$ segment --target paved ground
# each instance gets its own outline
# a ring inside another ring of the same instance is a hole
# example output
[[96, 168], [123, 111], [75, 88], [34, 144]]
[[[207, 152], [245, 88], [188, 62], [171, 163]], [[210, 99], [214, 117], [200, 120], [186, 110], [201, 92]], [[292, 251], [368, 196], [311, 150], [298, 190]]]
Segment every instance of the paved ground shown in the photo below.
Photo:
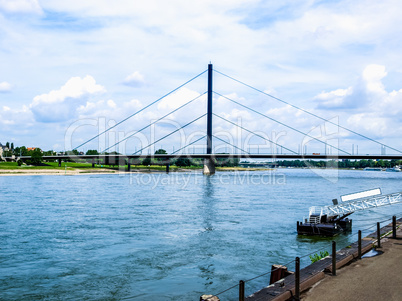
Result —
[[382, 249], [377, 249], [385, 252], [381, 255], [370, 258], [366, 258], [356, 261], [345, 267], [337, 271], [337, 276], [326, 275], [324, 279], [316, 284], [308, 291], [300, 296], [303, 301], [319, 301], [344, 300], [363, 301], [378, 300], [382, 301], [395, 300], [402, 300], [402, 227], [397, 231], [397, 239], [386, 239], [382, 240]]

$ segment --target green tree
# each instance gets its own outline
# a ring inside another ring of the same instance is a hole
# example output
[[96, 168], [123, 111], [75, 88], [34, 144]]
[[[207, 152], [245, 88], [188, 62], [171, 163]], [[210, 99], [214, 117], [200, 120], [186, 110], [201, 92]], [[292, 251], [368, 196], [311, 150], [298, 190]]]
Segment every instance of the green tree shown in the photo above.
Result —
[[11, 150], [14, 150], [14, 145], [15, 144], [11, 143]]
[[78, 150], [75, 149], [71, 151], [66, 151], [66, 155], [79, 155], [79, 154]]
[[[167, 154], [166, 150], [162, 149], [159, 149], [155, 151], [156, 156], [157, 155], [162, 154]], [[165, 160], [164, 158], [158, 158], [154, 160], [157, 162], [161, 162]]]
[[14, 155], [15, 154], [18, 156], [27, 156], [28, 154], [28, 152], [25, 146], [21, 146], [23, 147], [16, 147], [14, 151]]
[[9, 151], [4, 151], [3, 153], [3, 157], [11, 157], [12, 155], [12, 151], [8, 150]]
[[51, 156], [55, 155], [55, 152], [52, 150], [48, 150], [50, 151], [44, 151], [43, 154], [45, 156]]
[[9, 142], [6, 142], [6, 146], [5, 144], [6, 148], [10, 148], [10, 146]]
[[332, 168], [337, 168], [339, 167], [339, 163], [340, 163], [342, 162], [338, 162], [335, 160], [329, 160], [327, 163], [327, 167]]
[[32, 165], [40, 165], [42, 162], [42, 153], [41, 149], [37, 148], [35, 148], [35, 149], [28, 152], [28, 156], [29, 154], [31, 157], [31, 158], [27, 160], [27, 164]]
[[216, 165], [220, 167], [237, 167], [239, 164], [239, 159], [237, 158], [218, 158], [216, 161]]
[[148, 156], [142, 160], [142, 165], [145, 166], [151, 165], [152, 163], [151, 157]]
[[166, 150], [162, 149], [159, 149], [155, 151], [155, 154], [167, 154]]
[[86, 153], [86, 155], [99, 155], [99, 152], [96, 150], [88, 150]]
[[175, 165], [179, 167], [187, 167], [192, 165], [192, 163], [190, 159], [189, 158], [185, 158], [181, 157], [176, 160]]

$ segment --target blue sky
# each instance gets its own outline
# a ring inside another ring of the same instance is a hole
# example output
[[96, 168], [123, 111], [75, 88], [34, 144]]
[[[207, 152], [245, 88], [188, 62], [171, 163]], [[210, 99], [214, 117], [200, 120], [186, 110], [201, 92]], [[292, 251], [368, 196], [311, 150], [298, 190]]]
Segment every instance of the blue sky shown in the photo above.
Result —
[[[402, 149], [400, 134], [402, 130], [402, 59], [402, 28], [400, 24], [402, 5], [399, 1], [245, 1], [241, 0], [223, 1], [141, 1], [71, 0], [0, 0], [0, 143], [12, 142], [16, 145], [36, 146], [46, 149], [62, 150], [77, 146], [99, 132], [102, 127], [107, 127], [127, 117], [207, 68], [211, 60], [215, 69], [239, 79], [288, 102], [398, 149]], [[380, 145], [362, 140], [359, 136], [337, 129], [331, 129], [331, 135], [323, 135], [323, 131], [329, 124], [215, 74], [214, 83], [216, 92], [252, 107], [277, 120], [335, 144], [349, 152], [359, 144], [359, 153], [380, 153]], [[325, 145], [305, 141], [306, 137], [270, 120], [260, 117], [215, 94], [214, 109], [216, 113], [253, 131], [257, 131], [296, 151], [307, 144], [307, 152], [325, 152]], [[84, 146], [81, 150], [106, 148], [120, 138], [124, 138], [205, 91], [207, 79], [204, 75], [168, 98], [117, 127], [109, 135]], [[178, 112], [121, 145], [118, 151], [130, 153], [205, 113], [205, 99], [201, 97], [184, 110]], [[214, 131], [219, 137], [251, 151], [277, 152], [264, 141], [240, 131], [219, 118], [214, 120]], [[206, 120], [200, 121], [155, 146], [165, 148], [170, 152], [202, 136]], [[230, 151], [217, 139], [218, 151]], [[201, 151], [203, 141], [199, 141], [191, 151]]]

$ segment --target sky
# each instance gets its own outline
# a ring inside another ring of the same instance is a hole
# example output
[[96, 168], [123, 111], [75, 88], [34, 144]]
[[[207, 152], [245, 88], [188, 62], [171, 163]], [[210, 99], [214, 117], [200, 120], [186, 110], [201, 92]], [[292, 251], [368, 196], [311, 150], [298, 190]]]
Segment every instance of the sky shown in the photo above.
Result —
[[[400, 24], [402, 2], [395, 0], [313, 1], [204, 0], [200, 1], [170, 0], [128, 1], [85, 0], [0, 0], [0, 143], [13, 142], [15, 146], [39, 147], [45, 150], [63, 151], [75, 148], [110, 127], [118, 126], [78, 148], [81, 152], [93, 149], [130, 153], [137, 152], [148, 153], [162, 147], [170, 153], [192, 143], [184, 152], [205, 152], [206, 116], [181, 129], [185, 125], [206, 113], [207, 77], [205, 73], [148, 108], [149, 105], [207, 69], [210, 62], [214, 65], [213, 82], [214, 87], [213, 108], [214, 112], [213, 127], [215, 152], [234, 152], [236, 147], [248, 152], [283, 153], [295, 152], [380, 154], [383, 150], [381, 144], [386, 144], [385, 153], [392, 154], [402, 149], [400, 134], [402, 130], [402, 28]], [[226, 77], [222, 73], [256, 88], [252, 89]], [[192, 102], [174, 113], [168, 113], [195, 98]], [[300, 108], [324, 119], [317, 118], [296, 108]], [[365, 139], [353, 131], [378, 142]], [[157, 141], [175, 130], [168, 138]], [[242, 130], [228, 120], [248, 130]], [[117, 123], [133, 115], [122, 124]]]

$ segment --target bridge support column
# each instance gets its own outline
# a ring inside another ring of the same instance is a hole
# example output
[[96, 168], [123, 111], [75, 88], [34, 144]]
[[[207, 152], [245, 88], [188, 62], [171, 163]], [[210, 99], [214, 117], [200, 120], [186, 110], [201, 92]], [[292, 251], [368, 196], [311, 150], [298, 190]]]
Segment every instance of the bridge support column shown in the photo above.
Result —
[[[208, 154], [212, 154], [212, 116], [213, 106], [212, 102], [213, 96], [212, 98], [213, 90], [213, 68], [212, 64], [208, 64], [208, 78], [207, 109], [207, 146], [206, 153]], [[203, 174], [206, 175], [213, 175], [215, 172], [215, 164], [214, 159], [212, 157], [204, 159], [204, 165]]]
[[95, 159], [93, 157], [92, 162], [92, 168], [96, 167], [95, 166]]
[[215, 163], [213, 159], [205, 159], [204, 162], [203, 174], [206, 175], [211, 175], [215, 174]]
[[61, 167], [61, 161], [63, 160], [59, 159], [58, 160], [58, 166]]
[[168, 164], [166, 164], [166, 173], [170, 173], [169, 172], [170, 165]]
[[131, 161], [129, 158], [127, 161], [128, 168], [127, 171], [130, 172], [131, 168]]

